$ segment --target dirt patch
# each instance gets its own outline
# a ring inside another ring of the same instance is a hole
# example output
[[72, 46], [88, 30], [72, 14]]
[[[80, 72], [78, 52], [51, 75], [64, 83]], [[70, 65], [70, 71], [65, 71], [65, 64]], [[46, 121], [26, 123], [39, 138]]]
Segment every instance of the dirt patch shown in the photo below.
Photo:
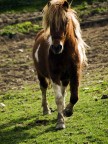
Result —
[[[1, 63], [0, 64], [0, 93], [3, 93], [9, 90], [14, 89], [22, 89], [24, 84], [33, 84], [37, 82], [36, 76], [35, 75], [32, 57], [32, 46], [33, 48], [35, 34], [31, 34], [33, 35], [27, 35], [23, 37], [11, 38], [13, 39], [8, 39], [8, 37], [0, 37], [0, 59]], [[99, 81], [103, 81], [108, 79], [108, 27], [105, 22], [104, 26], [100, 23], [95, 25], [95, 27], [84, 28], [83, 30], [83, 34], [84, 38], [87, 43], [91, 48], [87, 50], [87, 54], [89, 66], [85, 69], [84, 74], [83, 84], [86, 80], [86, 85], [92, 84], [95, 80]]]
[[88, 64], [89, 64], [86, 70], [85, 71], [85, 79], [84, 79], [86, 82], [86, 86], [88, 82], [88, 85], [98, 82], [96, 83], [100, 83], [107, 80], [108, 78], [108, 28], [107, 24], [106, 26], [97, 25], [97, 27], [93, 27], [85, 29], [83, 29], [83, 34], [85, 39], [87, 43], [90, 47], [91, 48], [87, 50]]
[[32, 38], [26, 38], [22, 40], [9, 40], [7, 41], [3, 39], [2, 43], [1, 41], [0, 52], [0, 58], [1, 62], [0, 69], [0, 86], [2, 91], [5, 91], [11, 89], [15, 89], [22, 88], [23, 84], [31, 82], [36, 81], [33, 67], [32, 58], [32, 49], [34, 41], [34, 40], [33, 36]]
[[[8, 12], [4, 14], [0, 14], [0, 28], [5, 27], [3, 26], [11, 25], [24, 22], [26, 21], [30, 21], [32, 22], [39, 23], [40, 25], [40, 20], [42, 20], [42, 12], [34, 12], [30, 13], [32, 12], [15, 13], [10, 13]], [[100, 19], [100, 20], [104, 18], [104, 19], [108, 19], [108, 10], [107, 12], [108, 7], [108, 3], [107, 1], [105, 2], [95, 2], [90, 5], [85, 6], [85, 8], [81, 10], [82, 11], [78, 13], [80, 18], [81, 18], [82, 22], [88, 21], [92, 21], [90, 20], [94, 21], [98, 19]], [[97, 8], [101, 10], [100, 11], [98, 10], [97, 9]]]
[[27, 13], [20, 13], [22, 14], [18, 13], [12, 13], [0, 14], [0, 28], [5, 27], [3, 26], [11, 25], [24, 22], [26, 21], [30, 21], [38, 23], [39, 20], [42, 19], [42, 12], [35, 12], [31, 13], [25, 12]]

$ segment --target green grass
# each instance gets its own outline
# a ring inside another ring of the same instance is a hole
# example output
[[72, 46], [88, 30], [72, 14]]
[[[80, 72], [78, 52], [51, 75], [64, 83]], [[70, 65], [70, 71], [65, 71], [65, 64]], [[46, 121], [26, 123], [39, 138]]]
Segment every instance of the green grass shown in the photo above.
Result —
[[[42, 28], [41, 26], [31, 23], [30, 21], [27, 21], [22, 23], [11, 25], [10, 25], [3, 27], [0, 31], [0, 35], [13, 35], [18, 33], [22, 33], [25, 34], [31, 32], [36, 32]], [[89, 2], [87, 1], [82, 1], [81, 3], [77, 2], [73, 2], [73, 5], [75, 5], [74, 9], [77, 11], [79, 16], [85, 16], [85, 15], [87, 16], [91, 14], [98, 13], [106, 12], [108, 11], [108, 7], [107, 6], [105, 7], [100, 7], [90, 8], [90, 0]], [[36, 9], [32, 8], [35, 6], [34, 4], [33, 7], [32, 6], [32, 5], [25, 7], [27, 6], [22, 5], [24, 6], [23, 8], [21, 7], [19, 8], [18, 6], [17, 9], [18, 10], [8, 9], [4, 12], [8, 12], [6, 11], [10, 10], [8, 11], [14, 13], [19, 11], [20, 12], [35, 11]], [[44, 4], [45, 5], [46, 2], [45, 1], [43, 2], [42, 0], [40, 1], [36, 1], [36, 3], [35, 1], [36, 7], [34, 7], [38, 9], [36, 10], [39, 10], [41, 5], [42, 8]]]
[[[6, 92], [0, 96], [0, 102], [4, 103], [7, 106], [3, 107], [0, 107], [0, 140], [1, 144], [51, 144], [62, 144], [107, 144], [108, 142], [108, 99], [101, 99], [102, 94], [108, 94], [108, 83], [106, 82], [101, 82], [103, 83], [96, 84], [88, 87], [88, 89], [87, 89], [83, 87], [80, 88], [80, 98], [74, 109], [74, 113], [72, 117], [68, 118], [65, 118], [66, 124], [66, 129], [58, 131], [55, 130], [56, 120], [57, 114], [53, 91], [49, 87], [48, 92], [48, 99], [50, 106], [53, 110], [55, 110], [52, 114], [52, 115], [43, 116], [42, 114], [41, 101], [41, 93], [38, 85], [34, 86], [35, 85], [26, 86], [21, 90], [14, 91], [14, 90]], [[68, 101], [69, 97], [69, 92], [68, 90], [68, 95], [66, 101]]]
[[79, 4], [75, 5], [75, 7], [73, 7], [77, 12], [80, 17], [83, 16], [87, 15], [86, 16], [97, 14], [100, 14], [104, 12], [107, 12], [108, 11], [108, 7], [104, 5], [104, 7], [102, 6], [98, 6], [92, 7], [89, 2], [85, 1], [80, 4], [78, 3]]
[[34, 11], [41, 10], [43, 7], [47, 2], [47, 0], [31, 0], [33, 1], [27, 0], [14, 0], [16, 1], [12, 0], [0, 0], [0, 12], [4, 12], [2, 13], [7, 12], [29, 12], [27, 11], [31, 12]]
[[33, 24], [29, 21], [25, 21], [27, 22], [19, 23], [14, 25], [10, 25], [6, 26], [1, 30], [0, 31], [0, 35], [6, 35], [13, 34], [24, 33], [25, 34], [31, 32], [36, 32], [40, 30], [41, 28], [39, 25]]
[[[0, 13], [4, 13], [9, 12], [14, 13], [19, 12], [23, 13], [21, 12], [31, 12], [38, 11], [42, 10], [44, 6], [45, 6], [48, 1], [46, 0], [31, 0], [33, 1], [27, 0], [15, 0], [17, 1], [11, 0], [0, 0]], [[106, 2], [106, 0], [87, 0], [77, 1], [73, 0], [72, 7], [76, 7], [76, 9], [86, 9], [84, 8], [88, 5], [90, 5], [95, 2]], [[70, 0], [69, 2], [71, 2]]]

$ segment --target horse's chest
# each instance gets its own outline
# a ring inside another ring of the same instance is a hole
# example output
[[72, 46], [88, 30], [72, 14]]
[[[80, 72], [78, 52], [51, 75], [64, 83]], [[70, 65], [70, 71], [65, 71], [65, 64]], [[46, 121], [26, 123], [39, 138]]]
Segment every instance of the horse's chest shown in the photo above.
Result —
[[60, 56], [50, 56], [49, 59], [49, 69], [52, 74], [56, 75], [60, 75], [60, 77], [61, 77], [68, 74], [69, 68], [70, 66], [69, 61], [65, 56], [64, 58], [61, 54]]

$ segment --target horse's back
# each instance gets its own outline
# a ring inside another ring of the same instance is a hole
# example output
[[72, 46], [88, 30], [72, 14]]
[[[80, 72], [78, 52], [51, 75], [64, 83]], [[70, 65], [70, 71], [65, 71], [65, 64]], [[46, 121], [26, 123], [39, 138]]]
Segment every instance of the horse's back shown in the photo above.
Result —
[[49, 77], [48, 66], [48, 54], [49, 44], [46, 36], [45, 35], [44, 30], [41, 30], [41, 31], [37, 33], [35, 40], [35, 42], [33, 50], [33, 57], [36, 69], [38, 74], [39, 74], [45, 77]]

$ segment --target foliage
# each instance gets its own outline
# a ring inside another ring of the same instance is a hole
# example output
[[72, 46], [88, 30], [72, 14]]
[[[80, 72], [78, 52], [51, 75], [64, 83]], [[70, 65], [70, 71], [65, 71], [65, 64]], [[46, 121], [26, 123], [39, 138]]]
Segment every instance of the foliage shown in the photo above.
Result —
[[23, 23], [19, 23], [14, 25], [9, 25], [5, 27], [1, 30], [0, 31], [0, 35], [16, 34], [21, 33], [25, 33], [25, 34], [33, 31], [36, 32], [42, 28], [38, 25], [34, 24], [33, 24], [29, 21], [27, 21]]
[[[56, 131], [55, 128], [57, 112], [56, 111], [56, 106], [54, 100], [54, 94], [50, 88], [48, 91], [48, 100], [50, 104], [51, 108], [55, 111], [51, 114], [53, 115], [44, 116], [42, 115], [41, 102], [41, 94], [40, 90], [38, 86], [35, 87], [34, 85], [28, 86], [24, 86], [23, 90], [15, 91], [9, 91], [0, 97], [2, 104], [3, 102], [6, 106], [0, 109], [1, 114], [0, 119], [0, 141], [4, 144], [35, 144], [33, 143], [42, 144], [55, 144], [59, 143], [68, 144], [80, 144], [84, 143], [91, 144], [103, 144], [108, 143], [108, 125], [107, 121], [108, 111], [108, 99], [101, 99], [103, 92], [108, 93], [107, 86], [108, 88], [108, 84], [107, 82], [103, 82], [100, 84], [96, 84], [87, 88], [82, 87], [81, 89], [80, 87], [80, 99], [78, 103], [76, 105], [74, 109], [74, 113], [72, 117], [68, 118], [65, 118], [66, 124], [66, 129], [60, 131]], [[66, 101], [68, 101], [68, 97], [67, 97]], [[69, 90], [68, 92], [68, 96], [69, 96]]]
[[[46, 0], [31, 0], [33, 1], [29, 0], [0, 0], [0, 12], [13, 11], [32, 11], [41, 10], [43, 7], [48, 1]], [[87, 4], [91, 4], [95, 2], [103, 2], [107, 0], [85, 0], [79, 1], [73, 0], [72, 6], [74, 7], [78, 5]], [[71, 1], [72, 0], [68, 1], [71, 2]]]
[[75, 5], [74, 9], [77, 11], [77, 12], [80, 18], [82, 17], [86, 17], [91, 16], [95, 14], [102, 14], [104, 11], [106, 13], [108, 10], [108, 9], [107, 5], [103, 4], [105, 5], [100, 4], [99, 6], [99, 3], [93, 3], [93, 2], [92, 0], [93, 5], [90, 5], [90, 2], [84, 1], [83, 0], [82, 4], [77, 3], [79, 4]]
[[95, 2], [104, 2], [108, 1], [108, 0], [87, 0], [77, 1], [73, 0], [73, 5], [74, 5], [87, 4], [85, 3], [89, 4], [93, 4]]
[[28, 12], [28, 10], [33, 11], [37, 9], [38, 7], [38, 10], [42, 8], [47, 2], [47, 0], [31, 0], [33, 1], [29, 0], [0, 0], [0, 10], [1, 12], [6, 11], [11, 11], [9, 10], [14, 11], [18, 11], [25, 10], [23, 11], [27, 10]]

